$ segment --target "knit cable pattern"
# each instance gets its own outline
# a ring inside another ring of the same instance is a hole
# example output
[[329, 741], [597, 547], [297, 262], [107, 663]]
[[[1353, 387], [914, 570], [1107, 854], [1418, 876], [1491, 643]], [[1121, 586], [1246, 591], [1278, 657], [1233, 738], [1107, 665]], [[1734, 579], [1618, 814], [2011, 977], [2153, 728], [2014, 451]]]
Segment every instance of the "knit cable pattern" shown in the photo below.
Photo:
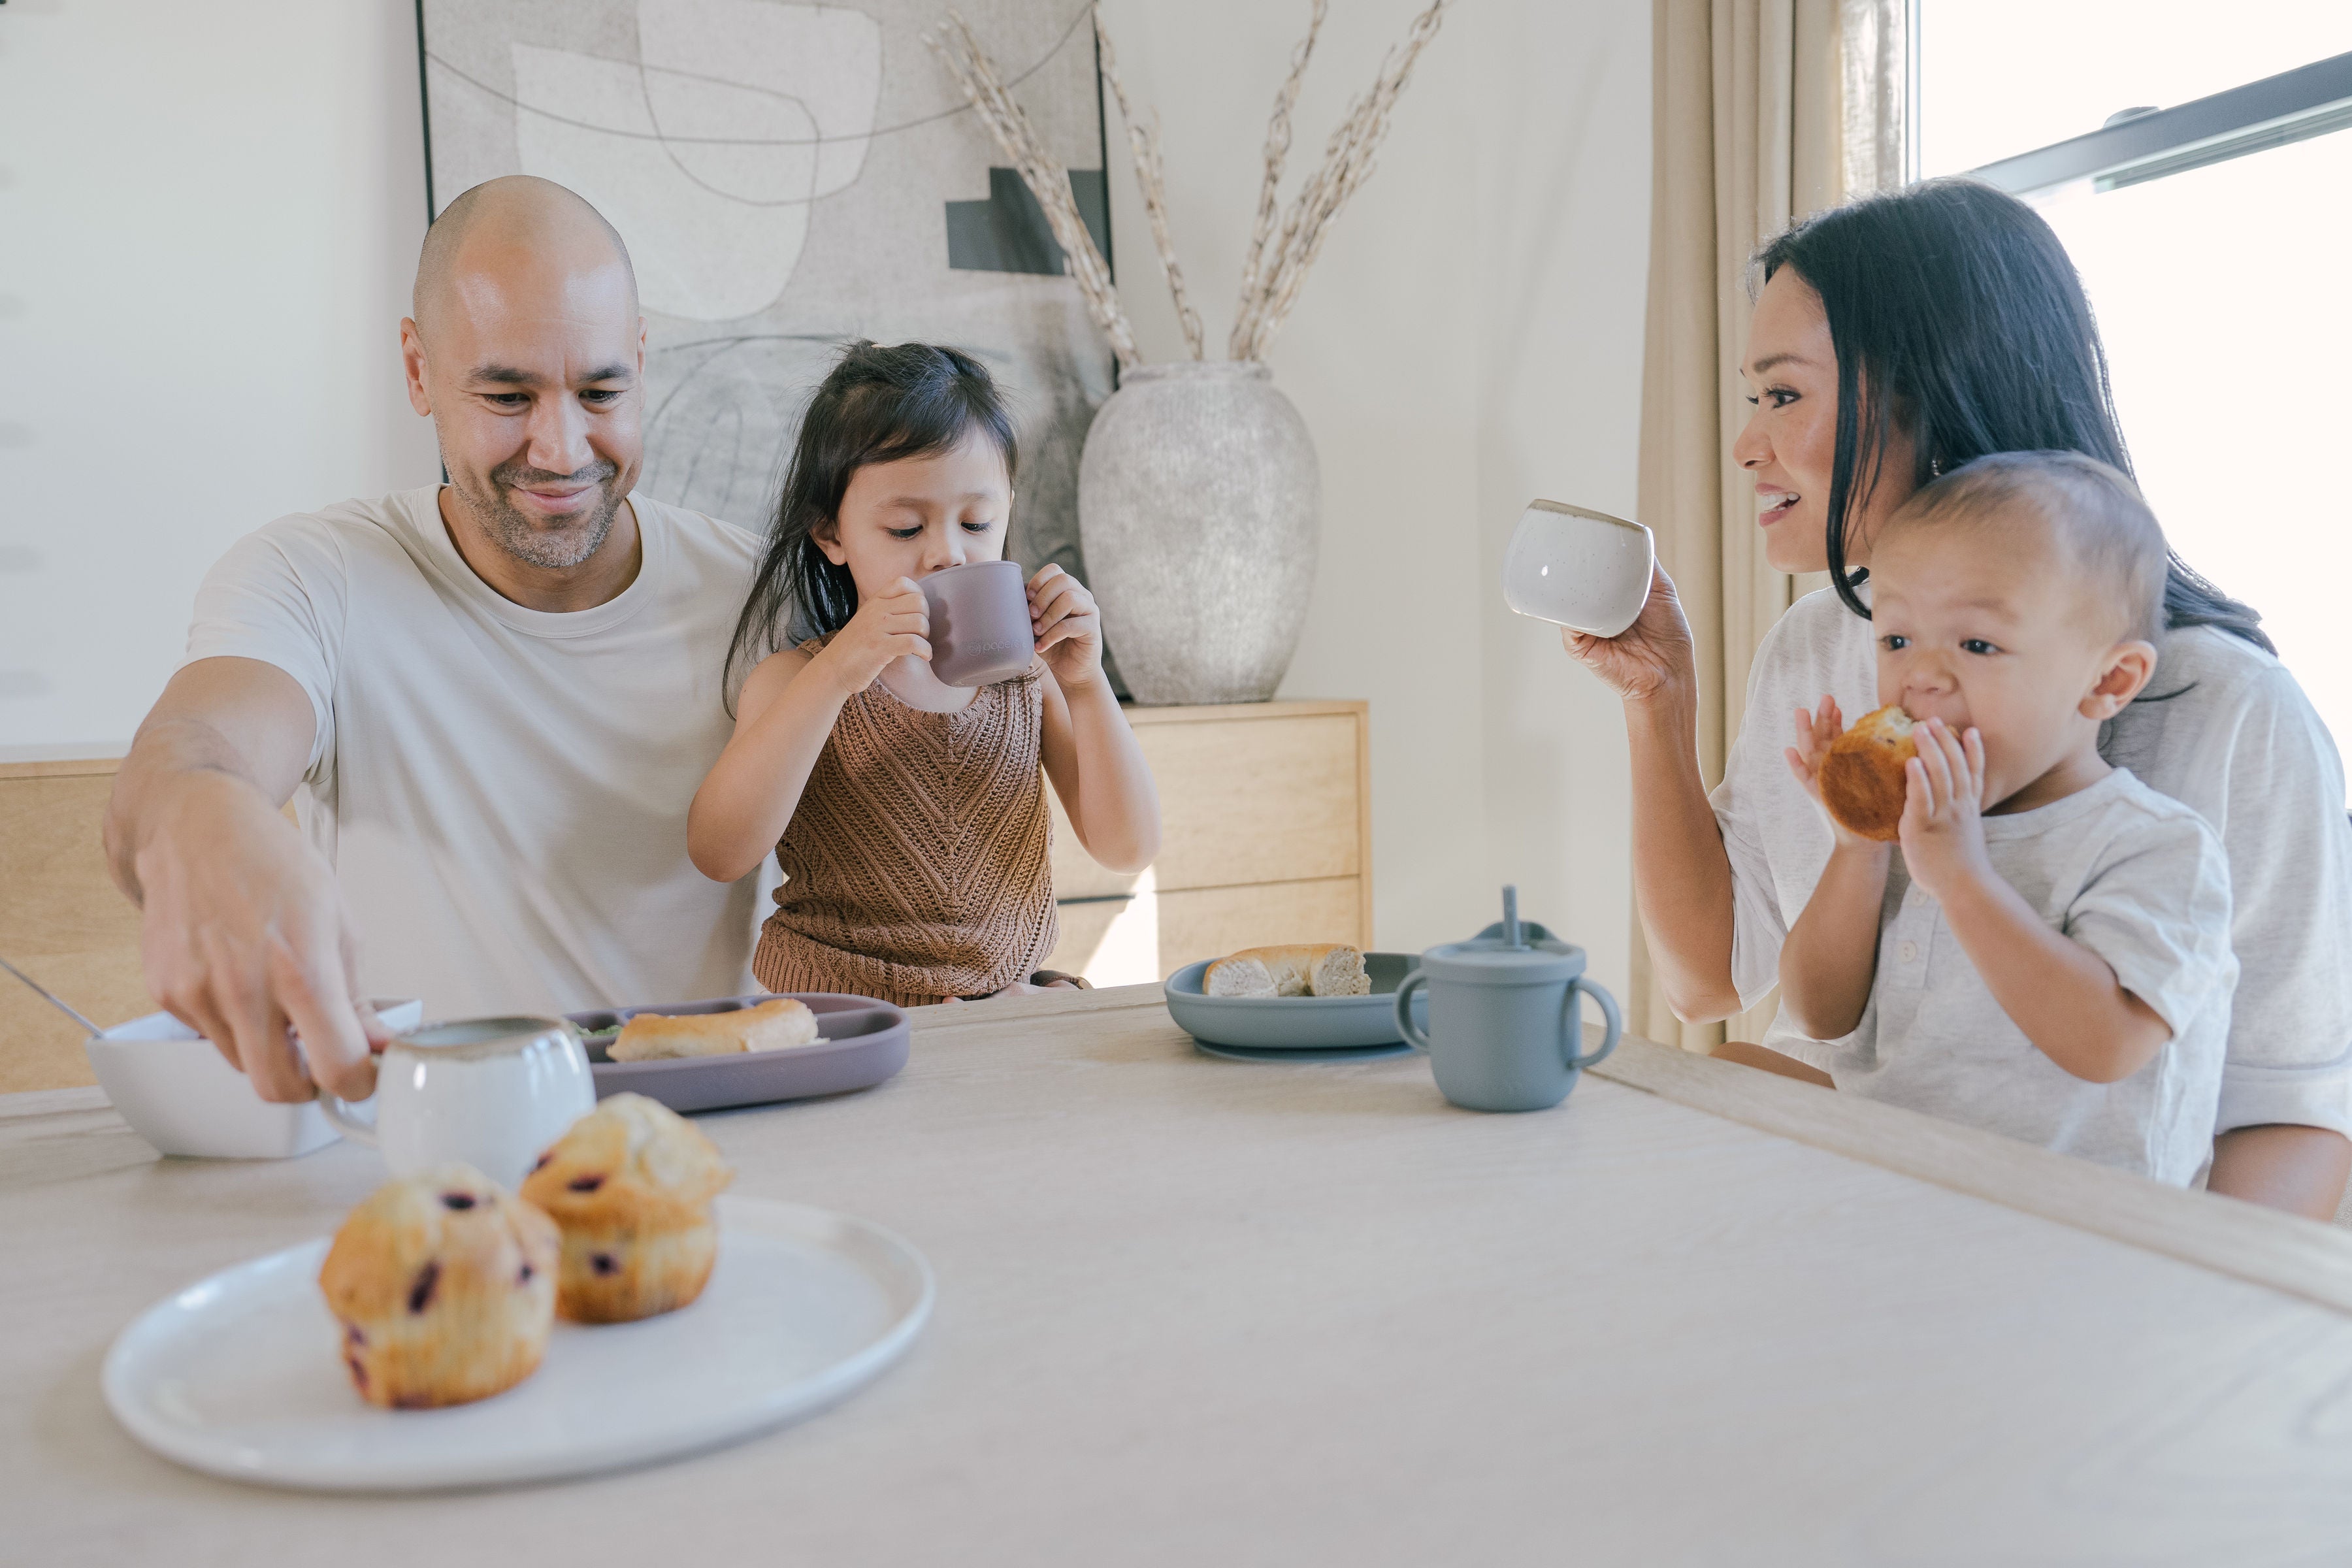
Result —
[[1044, 706], [1041, 666], [1034, 663], [1021, 677], [981, 689], [966, 710], [951, 715], [919, 711], [899, 701], [878, 679], [844, 704], [777, 851], [785, 878], [754, 956], [754, 975], [772, 991], [843, 991], [910, 1006], [988, 994], [1033, 973], [1059, 940], [1050, 868], [1050, 823], [1040, 764]]

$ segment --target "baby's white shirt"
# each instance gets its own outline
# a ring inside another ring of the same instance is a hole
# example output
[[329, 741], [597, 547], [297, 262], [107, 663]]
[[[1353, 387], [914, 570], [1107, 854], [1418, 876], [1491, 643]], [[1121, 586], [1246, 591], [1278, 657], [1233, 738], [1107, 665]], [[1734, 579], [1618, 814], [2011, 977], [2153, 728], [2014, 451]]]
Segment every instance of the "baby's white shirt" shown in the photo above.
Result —
[[2075, 1079], [2041, 1052], [2009, 1017], [1948, 926], [1939, 903], [1908, 878], [1899, 849], [1889, 870], [1871, 998], [1855, 1032], [1828, 1045], [1826, 1065], [1840, 1091], [1887, 1101], [2182, 1186], [2196, 1180], [2210, 1154], [2238, 964], [2231, 944], [2231, 884], [2221, 841], [2198, 814], [2117, 768], [2091, 786], [2042, 808], [1982, 819], [1991, 868], [2052, 926], [2106, 961], [2124, 987], [2153, 1009], [2174, 1032], [2152, 1061], [2124, 1080], [2105, 1085]]
[[[2168, 636], [2150, 689], [2102, 733], [2102, 754], [2161, 795], [2193, 808], [2222, 838], [2232, 890], [2232, 941], [2243, 978], [2234, 998], [2218, 1130], [2280, 1122], [2329, 1128], [2352, 1137], [2352, 832], [2344, 816], [2345, 774], [2334, 742], [2288, 670], [2271, 654], [2213, 627], [2189, 627]], [[1753, 663], [1744, 717], [1712, 800], [1733, 871], [1736, 903], [1731, 971], [1744, 1007], [1757, 1005], [1775, 986], [1781, 943], [1817, 885], [1833, 843], [1826, 820], [1784, 763], [1792, 712], [1833, 693], [1850, 721], [1878, 706], [1874, 628], [1824, 588], [1800, 600], [1768, 632]], [[1792, 1029], [1783, 1014], [1762, 1035], [1762, 1044], [1827, 1068], [1822, 1047]]]

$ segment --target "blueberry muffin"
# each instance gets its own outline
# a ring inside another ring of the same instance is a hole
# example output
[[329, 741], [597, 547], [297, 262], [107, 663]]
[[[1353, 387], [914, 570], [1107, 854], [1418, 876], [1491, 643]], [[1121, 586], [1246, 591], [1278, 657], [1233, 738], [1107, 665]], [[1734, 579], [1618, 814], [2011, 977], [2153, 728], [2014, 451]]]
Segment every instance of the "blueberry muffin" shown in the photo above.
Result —
[[386, 1184], [353, 1210], [337, 1233], [320, 1274], [320, 1285], [342, 1331], [343, 1360], [357, 1391], [373, 1405], [395, 1408], [423, 1408], [467, 1403], [501, 1392], [530, 1374], [540, 1363], [551, 1327], [556, 1295], [557, 1227], [547, 1216], [461, 1163]]
[[581, 1322], [628, 1321], [687, 1306], [700, 1295], [715, 1261], [718, 1242], [711, 1201], [733, 1175], [714, 1145], [685, 1119], [647, 1097], [626, 1093], [611, 1096], [574, 1124], [541, 1158], [521, 1186], [523, 1196], [552, 1216], [562, 1231], [556, 1305], [564, 1317]]

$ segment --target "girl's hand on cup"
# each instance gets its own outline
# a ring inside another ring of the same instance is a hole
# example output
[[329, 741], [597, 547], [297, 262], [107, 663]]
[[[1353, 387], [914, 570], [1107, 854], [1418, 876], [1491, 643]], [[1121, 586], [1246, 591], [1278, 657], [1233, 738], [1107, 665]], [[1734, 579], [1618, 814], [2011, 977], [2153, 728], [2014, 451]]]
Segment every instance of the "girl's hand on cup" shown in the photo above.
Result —
[[1038, 652], [1065, 692], [1102, 679], [1102, 645], [1098, 607], [1088, 589], [1057, 565], [1048, 563], [1038, 571], [1026, 585], [1034, 635]]
[[1627, 702], [1643, 701], [1673, 688], [1689, 689], [1696, 673], [1692, 637], [1674, 584], [1662, 566], [1654, 565], [1650, 593], [1634, 624], [1613, 639], [1563, 628], [1562, 639], [1565, 649]]
[[911, 656], [928, 662], [931, 658], [928, 604], [916, 582], [902, 576], [886, 592], [865, 599], [845, 626], [826, 646], [813, 662], [826, 666], [845, 697], [865, 689], [897, 658]]

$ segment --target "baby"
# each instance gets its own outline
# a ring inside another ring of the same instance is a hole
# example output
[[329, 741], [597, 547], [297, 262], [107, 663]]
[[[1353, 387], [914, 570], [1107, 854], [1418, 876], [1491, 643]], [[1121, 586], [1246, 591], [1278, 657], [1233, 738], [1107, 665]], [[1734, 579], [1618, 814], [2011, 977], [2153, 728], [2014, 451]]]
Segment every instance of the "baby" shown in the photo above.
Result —
[[[1900, 852], [1836, 826], [1833, 854], [1783, 950], [1779, 975], [1790, 1021], [1832, 1047], [1830, 1071], [1838, 1089], [1887, 1100], [2180, 1185], [2195, 1181], [2210, 1156], [2236, 960], [2230, 944], [2231, 894], [2222, 844], [2199, 816], [2101, 759], [2098, 728], [2142, 692], [2157, 666], [2167, 547], [2159, 526], [2127, 478], [2076, 454], [2023, 453], [1985, 457], [1924, 488], [1888, 521], [1871, 551], [1879, 698], [1916, 721], [1900, 831]], [[1843, 718], [1826, 699], [1818, 713], [1801, 713], [1790, 766], [1818, 802], [1820, 766]]]

